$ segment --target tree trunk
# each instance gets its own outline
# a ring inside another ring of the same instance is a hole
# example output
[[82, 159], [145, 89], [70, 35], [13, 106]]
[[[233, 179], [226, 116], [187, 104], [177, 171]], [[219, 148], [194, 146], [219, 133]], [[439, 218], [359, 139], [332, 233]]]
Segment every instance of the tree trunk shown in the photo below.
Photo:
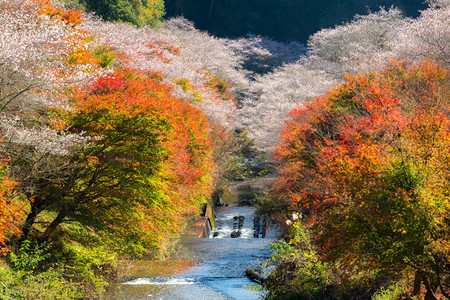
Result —
[[450, 299], [450, 295], [444, 288], [442, 284], [439, 285], [439, 286], [442, 294], [448, 299]]
[[426, 276], [423, 276], [423, 281], [427, 290], [424, 300], [438, 300], [438, 299], [434, 293], [436, 291], [436, 287], [430, 282]]
[[424, 300], [438, 300], [438, 299], [435, 295], [433, 291], [427, 289], [427, 292], [425, 296]]
[[51, 234], [55, 231], [59, 224], [61, 224], [64, 219], [67, 215], [67, 212], [63, 211], [60, 211], [56, 218], [53, 221], [47, 228], [40, 238], [39, 241], [40, 242], [44, 242], [48, 240]]
[[415, 273], [414, 284], [412, 294], [416, 296], [420, 293], [421, 286], [422, 280], [422, 273], [420, 271], [416, 271]]
[[21, 231], [22, 233], [18, 241], [19, 245], [28, 238], [28, 236], [39, 213], [40, 213], [40, 210], [36, 202], [31, 204], [31, 210], [27, 217], [27, 218], [22, 227]]

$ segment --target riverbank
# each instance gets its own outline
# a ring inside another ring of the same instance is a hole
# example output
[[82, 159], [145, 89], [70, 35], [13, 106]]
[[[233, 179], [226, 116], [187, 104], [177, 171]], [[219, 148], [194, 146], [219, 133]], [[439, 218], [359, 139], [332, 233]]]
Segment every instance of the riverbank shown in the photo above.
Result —
[[[232, 199], [228, 206], [216, 208], [215, 228], [218, 235], [214, 238], [199, 238], [193, 234], [193, 227], [178, 238], [180, 252], [172, 259], [160, 262], [137, 262], [134, 268], [129, 273], [128, 280], [122, 283], [111, 295], [111, 300], [134, 299], [259, 299], [263, 296], [260, 291], [250, 288], [256, 284], [246, 277], [245, 270], [249, 268], [257, 268], [267, 260], [270, 256], [269, 246], [278, 235], [278, 232], [269, 230], [266, 238], [253, 238], [253, 219], [256, 209], [252, 206], [242, 205], [243, 201], [253, 197], [256, 192], [263, 192], [268, 180], [263, 178], [255, 181], [237, 182], [230, 186], [230, 195]], [[231, 238], [235, 217], [244, 217], [241, 236], [237, 238]]]

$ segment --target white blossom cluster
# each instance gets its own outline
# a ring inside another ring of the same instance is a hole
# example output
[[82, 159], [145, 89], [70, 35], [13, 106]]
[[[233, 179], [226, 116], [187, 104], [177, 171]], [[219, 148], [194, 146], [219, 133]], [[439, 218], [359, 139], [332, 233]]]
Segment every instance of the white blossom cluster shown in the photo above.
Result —
[[372, 13], [365, 16], [356, 16], [353, 22], [330, 29], [324, 29], [311, 36], [308, 42], [308, 52], [296, 61], [284, 65], [269, 73], [256, 77], [238, 114], [241, 126], [249, 128], [251, 135], [261, 150], [270, 152], [275, 146], [279, 139], [286, 115], [290, 110], [301, 105], [314, 97], [322, 95], [332, 87], [342, 82], [345, 73], [356, 74], [378, 70], [384, 67], [393, 59], [416, 61], [427, 58], [432, 59], [446, 66], [450, 64], [450, 0], [438, 0], [430, 2], [430, 7], [426, 10], [422, 11], [420, 17], [413, 19], [404, 18], [398, 9], [392, 8], [388, 10], [382, 9], [378, 12]]
[[70, 154], [78, 148], [86, 145], [90, 141], [90, 137], [83, 137], [82, 135], [74, 134], [70, 134], [59, 130], [55, 130], [45, 126], [34, 127], [24, 126], [19, 118], [14, 119], [13, 121], [4, 117], [0, 117], [0, 124], [4, 141], [0, 145], [2, 152], [6, 152], [10, 154], [15, 151], [15, 145], [20, 145], [29, 149], [34, 149], [41, 153], [48, 153], [57, 156], [65, 156]]
[[378, 69], [386, 65], [394, 54], [391, 49], [391, 43], [397, 39], [399, 34], [407, 21], [403, 18], [400, 10], [393, 8], [389, 10], [382, 9], [378, 12], [363, 16], [356, 16], [353, 22], [330, 29], [324, 29], [310, 37], [308, 43], [309, 53], [308, 62], [309, 68], [320, 68], [328, 73], [333, 74], [339, 77], [344, 73], [352, 73], [365, 72]]
[[[191, 101], [205, 111], [209, 118], [225, 127], [234, 128], [235, 124], [234, 114], [235, 108], [234, 101], [221, 101], [216, 93], [207, 87], [207, 80], [214, 75], [219, 76], [235, 84], [239, 82], [245, 86], [247, 82], [244, 75], [237, 70], [240, 64], [239, 58], [225, 45], [225, 40], [212, 37], [205, 33], [197, 30], [188, 22], [184, 19], [174, 19], [167, 21], [164, 27], [157, 29], [145, 27], [137, 28], [126, 24], [107, 22], [102, 21], [90, 15], [82, 26], [85, 30], [94, 34], [99, 39], [99, 43], [107, 45], [126, 56], [128, 66], [143, 71], [160, 71], [166, 75], [165, 81], [175, 86], [175, 95]], [[187, 79], [193, 90], [184, 90], [173, 82], [178, 79]], [[180, 49], [179, 55], [168, 50], [169, 45]], [[157, 55], [156, 51], [161, 51], [162, 55]]]
[[244, 63], [243, 68], [253, 73], [248, 77], [253, 78], [255, 74], [259, 74], [259, 75], [270, 72], [284, 64], [293, 63], [297, 61], [306, 53], [307, 49], [304, 45], [296, 41], [288, 43], [277, 42], [269, 38], [259, 36], [249, 35], [248, 36], [232, 40], [228, 40], [227, 45], [233, 49], [235, 55], [242, 57], [243, 63]]
[[59, 155], [65, 155], [83, 140], [80, 136], [70, 135], [56, 131], [45, 125], [51, 119], [46, 110], [50, 108], [68, 110], [69, 106], [68, 98], [62, 92], [67, 87], [74, 83], [89, 79], [99, 74], [98, 70], [91, 64], [70, 64], [67, 59], [71, 50], [78, 45], [87, 46], [78, 41], [87, 37], [87, 33], [81, 32], [59, 20], [44, 14], [40, 13], [41, 6], [35, 1], [21, 0], [0, 0], [0, 76], [0, 128], [1, 138], [10, 144], [14, 144], [19, 148], [24, 147]]
[[[74, 39], [86, 38], [88, 33], [82, 33], [58, 20], [47, 15], [38, 13], [39, 6], [35, 2], [24, 0], [0, 0], [0, 26], [2, 30], [0, 36], [0, 78], [2, 82], [0, 89], [2, 103], [7, 94], [4, 90], [7, 86], [13, 89], [37, 88], [41, 89], [56, 88], [61, 88], [70, 83], [77, 82], [84, 79], [91, 73], [93, 66], [86, 64], [69, 64], [66, 59], [75, 45]], [[57, 105], [57, 103], [52, 103], [48, 105]]]
[[[164, 80], [175, 88], [175, 95], [191, 101], [208, 115], [210, 119], [230, 129], [239, 128], [248, 129], [256, 144], [263, 151], [271, 151], [279, 140], [280, 132], [289, 111], [322, 94], [341, 82], [345, 73], [355, 74], [383, 68], [392, 58], [414, 60], [432, 58], [445, 65], [449, 65], [450, 29], [450, 0], [430, 0], [430, 7], [422, 12], [417, 19], [404, 18], [398, 8], [385, 9], [363, 16], [356, 16], [352, 22], [329, 29], [324, 29], [311, 36], [306, 47], [298, 43], [285, 44], [261, 37], [249, 36], [232, 40], [213, 37], [194, 28], [193, 24], [182, 18], [168, 19], [161, 28], [138, 28], [122, 23], [105, 22], [91, 15], [86, 15], [80, 29], [97, 38], [92, 43], [108, 46], [124, 55], [128, 66], [144, 71], [160, 71], [167, 76]], [[52, 89], [64, 87], [65, 83], [86, 79], [89, 65], [81, 65], [78, 70], [71, 69], [64, 61], [73, 31], [43, 15], [36, 20], [32, 4], [26, 0], [0, 0], [0, 82], [0, 101], [4, 125], [8, 116], [12, 121], [18, 114], [22, 120], [46, 107], [57, 107], [68, 109], [67, 100], [53, 94]], [[224, 101], [208, 87], [207, 81], [213, 76], [219, 76], [231, 84], [230, 91], [235, 94], [238, 105], [231, 101]], [[179, 79], [187, 80], [192, 88], [187, 89], [174, 83]], [[60, 70], [65, 80], [55, 74], [54, 69]], [[16, 132], [14, 136], [28, 136]], [[15, 126], [23, 130], [27, 126]]]
[[283, 126], [288, 113], [293, 109], [301, 105], [304, 101], [325, 93], [336, 84], [336, 80], [331, 76], [320, 70], [312, 70], [308, 69], [300, 63], [286, 65], [273, 72], [257, 78], [253, 85], [253, 89], [259, 92], [259, 96], [255, 98], [248, 98], [243, 108], [238, 111], [240, 121], [242, 125], [249, 130], [257, 145], [262, 150], [271, 151], [279, 139], [281, 127]]
[[392, 47], [396, 57], [413, 60], [418, 60], [428, 58], [432, 59], [446, 66], [450, 66], [450, 0], [439, 0], [437, 1], [432, 1], [429, 9], [422, 11], [421, 16], [414, 20], [408, 20], [408, 23], [404, 26], [400, 32], [399, 38], [393, 43]]

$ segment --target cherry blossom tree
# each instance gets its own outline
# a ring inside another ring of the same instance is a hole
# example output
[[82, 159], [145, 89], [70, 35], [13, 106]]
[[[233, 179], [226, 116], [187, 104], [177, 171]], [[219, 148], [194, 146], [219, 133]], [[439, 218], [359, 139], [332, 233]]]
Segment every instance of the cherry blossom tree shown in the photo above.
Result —
[[248, 128], [255, 141], [258, 148], [263, 151], [271, 151], [279, 139], [282, 125], [288, 114], [292, 109], [301, 105], [309, 99], [326, 92], [330, 87], [336, 84], [336, 80], [331, 76], [327, 75], [324, 71], [308, 69], [300, 63], [285, 65], [271, 73], [258, 77], [252, 85], [253, 90], [258, 97], [251, 98], [249, 97], [242, 108], [238, 111], [240, 123], [244, 128]]
[[[401, 11], [395, 8], [385, 9], [362, 16], [356, 16], [352, 22], [332, 28], [322, 30], [311, 36], [308, 42], [308, 52], [295, 61], [290, 62], [272, 71], [256, 77], [250, 83], [250, 89], [246, 91], [245, 99], [238, 113], [239, 124], [244, 127], [248, 127], [251, 135], [260, 149], [269, 152], [273, 149], [280, 136], [281, 128], [288, 112], [292, 109], [305, 103], [316, 96], [320, 96], [333, 86], [343, 82], [345, 73], [355, 74], [383, 69], [392, 59], [412, 60], [418, 62], [426, 58], [432, 59], [445, 65], [449, 62], [450, 33], [449, 29], [450, 7], [448, 0], [430, 1], [430, 7], [422, 12], [418, 19], [409, 19], [402, 16]], [[263, 50], [255, 53], [265, 55]], [[249, 45], [255, 44], [250, 40]], [[241, 43], [246, 44], [243, 39]]]
[[47, 124], [51, 119], [49, 109], [65, 110], [69, 108], [67, 99], [61, 91], [73, 84], [90, 78], [98, 74], [99, 70], [89, 56], [85, 56], [85, 48], [89, 46], [87, 42], [88, 34], [75, 28], [79, 21], [79, 15], [75, 12], [63, 14], [46, 1], [40, 3], [36, 1], [2, 1], [0, 3], [0, 25], [2, 29], [0, 45], [0, 124], [5, 141], [1, 143], [2, 151], [10, 153], [12, 144], [28, 145], [42, 151], [57, 154], [66, 154], [71, 145], [78, 146], [81, 140], [72, 136], [65, 136]]
[[22, 192], [31, 202], [39, 187], [51, 174], [66, 169], [70, 161], [67, 156], [77, 149], [88, 144], [89, 139], [66, 131], [63, 124], [54, 117], [71, 109], [68, 96], [70, 86], [86, 82], [102, 73], [96, 61], [90, 54], [89, 49], [93, 43], [88, 34], [77, 27], [82, 21], [80, 12], [62, 10], [53, 5], [50, 1], [18, 0], [8, 1], [0, 0], [0, 25], [2, 29], [0, 36], [0, 154], [9, 160], [8, 176], [18, 183], [14, 187]]
[[444, 65], [450, 65], [450, 0], [430, 1], [430, 8], [421, 12], [421, 16], [415, 20], [411, 20], [404, 26], [400, 32], [399, 38], [393, 44], [393, 50], [397, 57], [405, 59], [418, 60], [429, 58], [433, 59]]
[[310, 68], [318, 68], [322, 69], [328, 73], [340, 76], [344, 73], [355, 73], [378, 69], [385, 65], [393, 55], [391, 48], [390, 43], [397, 38], [405, 23], [400, 10], [393, 8], [386, 10], [382, 8], [380, 11], [364, 15], [357, 15], [351, 23], [337, 26], [330, 29], [324, 29], [311, 36], [308, 42], [309, 53], [308, 63]]
[[[247, 83], [243, 75], [236, 70], [240, 63], [238, 58], [234, 57], [231, 50], [226, 47], [225, 40], [214, 38], [193, 28], [191, 24], [182, 19], [170, 20], [161, 30], [148, 27], [138, 28], [125, 24], [104, 22], [90, 15], [83, 25], [83, 29], [96, 35], [100, 44], [108, 44], [114, 51], [121, 53], [123, 61], [130, 67], [142, 71], [158, 70], [164, 74], [163, 81], [175, 86], [175, 95], [188, 100], [203, 109], [212, 120], [229, 128], [234, 128], [234, 114], [235, 106], [233, 101], [225, 101], [209, 84], [214, 76], [224, 77], [229, 81]], [[235, 90], [231, 85], [232, 94]]]

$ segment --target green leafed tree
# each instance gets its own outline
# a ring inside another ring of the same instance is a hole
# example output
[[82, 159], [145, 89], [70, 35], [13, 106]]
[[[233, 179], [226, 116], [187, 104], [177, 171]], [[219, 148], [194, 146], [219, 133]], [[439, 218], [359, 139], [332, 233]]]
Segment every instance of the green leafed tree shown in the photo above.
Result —
[[94, 12], [106, 20], [113, 21], [120, 21], [130, 23], [139, 26], [146, 25], [146, 24], [154, 26], [158, 25], [165, 13], [164, 2], [163, 0], [84, 0], [87, 9]]
[[[91, 140], [91, 144], [71, 156], [66, 168], [41, 181], [36, 189], [30, 211], [22, 230], [22, 240], [29, 238], [31, 233], [43, 242], [51, 239], [62, 224], [75, 222], [112, 236], [115, 240], [126, 241], [126, 250], [136, 253], [145, 249], [157, 250], [162, 240], [178, 232], [182, 218], [187, 214], [196, 210], [210, 193], [211, 179], [209, 175], [214, 167], [211, 157], [212, 146], [209, 141], [208, 123], [205, 117], [186, 103], [172, 96], [170, 87], [159, 82], [148, 75], [126, 70], [99, 79], [86, 90], [80, 90], [73, 99], [76, 110], [68, 116], [69, 131], [74, 133], [81, 132]], [[36, 229], [36, 219], [42, 218], [48, 212], [55, 216], [44, 228]]]

